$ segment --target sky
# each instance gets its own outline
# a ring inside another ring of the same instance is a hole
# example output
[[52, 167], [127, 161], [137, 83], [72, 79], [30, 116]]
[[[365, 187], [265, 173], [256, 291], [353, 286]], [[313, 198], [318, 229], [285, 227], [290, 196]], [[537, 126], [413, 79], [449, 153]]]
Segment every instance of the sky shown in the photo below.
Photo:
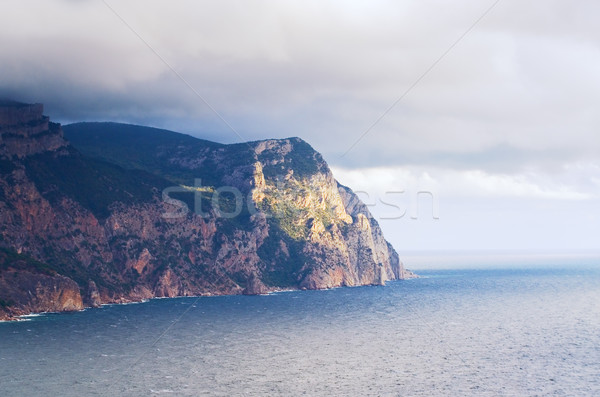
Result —
[[389, 1], [142, 1], [88, 0], [3, 1], [0, 16], [0, 97], [45, 104], [45, 113], [61, 124], [80, 121], [118, 121], [165, 128], [224, 143], [299, 136], [324, 155], [338, 181], [354, 189], [367, 204], [397, 251], [474, 250], [518, 250], [551, 251], [600, 250], [600, 61], [600, 3], [591, 0]]

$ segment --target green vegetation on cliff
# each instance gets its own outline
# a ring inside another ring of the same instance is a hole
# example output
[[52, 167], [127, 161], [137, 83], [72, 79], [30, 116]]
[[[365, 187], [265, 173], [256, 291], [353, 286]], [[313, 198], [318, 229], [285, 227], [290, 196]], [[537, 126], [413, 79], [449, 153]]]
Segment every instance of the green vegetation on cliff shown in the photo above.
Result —
[[209, 186], [215, 179], [210, 171], [216, 169], [216, 164], [208, 158], [195, 169], [169, 160], [176, 158], [192, 157], [201, 158], [206, 153], [226, 146], [220, 144], [196, 138], [183, 134], [161, 129], [125, 124], [106, 122], [86, 122], [63, 126], [65, 137], [77, 150], [89, 157], [100, 159], [120, 166], [126, 169], [143, 170], [153, 174], [158, 175], [177, 183], [189, 185], [197, 178], [201, 178]]
[[68, 148], [68, 155], [58, 155], [48, 152], [27, 157], [23, 162], [27, 174], [46, 198], [51, 202], [55, 203], [65, 196], [78, 202], [102, 220], [110, 214], [110, 205], [115, 202], [121, 202], [127, 204], [151, 201], [156, 194], [157, 189], [161, 190], [170, 185], [169, 181], [140, 170], [126, 170], [117, 165], [84, 157], [72, 148]]
[[17, 253], [15, 250], [6, 248], [0, 248], [0, 271], [4, 271], [9, 269], [24, 270], [51, 275], [57, 274], [56, 269], [46, 263], [41, 262], [27, 255]]

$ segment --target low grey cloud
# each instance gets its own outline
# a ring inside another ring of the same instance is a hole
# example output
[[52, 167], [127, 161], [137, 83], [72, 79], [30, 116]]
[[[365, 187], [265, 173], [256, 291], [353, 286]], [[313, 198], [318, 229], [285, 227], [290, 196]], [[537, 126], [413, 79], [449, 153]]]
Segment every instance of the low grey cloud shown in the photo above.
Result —
[[[600, 152], [600, 115], [595, 111], [600, 99], [600, 35], [595, 27], [600, 11], [596, 1], [578, 1], [567, 4], [560, 1], [500, 2], [441, 62], [346, 155], [342, 156], [370, 125], [489, 7], [488, 3], [469, 1], [369, 2], [183, 2], [168, 6], [162, 2], [107, 2], [126, 24], [102, 2], [46, 1], [18, 2], [8, 1], [0, 18], [0, 95], [27, 101], [45, 102], [48, 115], [63, 122], [107, 119], [161, 126], [225, 142], [241, 140], [187, 87], [188, 83], [230, 123], [244, 140], [300, 135], [325, 154], [329, 161], [344, 167], [392, 165], [430, 165], [512, 172], [529, 167], [548, 169], [579, 160], [596, 160]], [[137, 32], [168, 64], [163, 63], [133, 32]], [[170, 67], [186, 80], [181, 81]]]

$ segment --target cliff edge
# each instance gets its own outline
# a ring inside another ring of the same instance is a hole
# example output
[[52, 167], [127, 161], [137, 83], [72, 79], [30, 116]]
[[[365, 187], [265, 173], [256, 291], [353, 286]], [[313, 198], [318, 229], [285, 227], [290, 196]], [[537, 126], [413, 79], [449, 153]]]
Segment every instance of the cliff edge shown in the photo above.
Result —
[[260, 294], [281, 289], [312, 289], [362, 285], [383, 285], [386, 281], [410, 277], [366, 207], [350, 189], [337, 183], [322, 156], [300, 138], [293, 138], [224, 145], [164, 130], [113, 123], [81, 123], [63, 127], [48, 120], [39, 104], [31, 105], [0, 101], [0, 247], [4, 252], [0, 268], [0, 319], [31, 312], [72, 310], [108, 303], [133, 301], [147, 298], [220, 294]]

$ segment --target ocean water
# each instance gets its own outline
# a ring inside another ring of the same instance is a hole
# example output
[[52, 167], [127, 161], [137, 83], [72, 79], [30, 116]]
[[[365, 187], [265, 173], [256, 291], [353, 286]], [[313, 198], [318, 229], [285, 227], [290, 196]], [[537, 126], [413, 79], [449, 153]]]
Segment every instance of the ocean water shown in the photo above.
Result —
[[600, 260], [596, 257], [478, 257], [414, 259], [412, 267], [423, 277], [418, 279], [390, 282], [384, 287], [343, 288], [321, 291], [295, 291], [262, 296], [242, 296], [160, 299], [138, 304], [108, 306], [76, 313], [36, 315], [19, 322], [0, 323], [0, 396], [58, 395], [63, 396], [102, 395], [261, 396], [269, 395], [396, 396], [546, 396], [600, 396]]

